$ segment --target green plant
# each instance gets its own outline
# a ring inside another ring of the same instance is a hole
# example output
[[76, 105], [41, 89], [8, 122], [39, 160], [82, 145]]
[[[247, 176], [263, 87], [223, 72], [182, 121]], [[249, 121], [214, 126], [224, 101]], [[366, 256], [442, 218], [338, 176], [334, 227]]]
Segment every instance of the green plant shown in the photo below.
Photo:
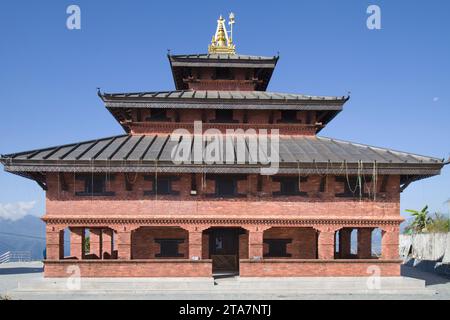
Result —
[[450, 232], [450, 222], [449, 218], [444, 215], [440, 213], [436, 212], [434, 217], [430, 220], [432, 220], [428, 227], [427, 226], [428, 232], [438, 233], [442, 232], [445, 233]]
[[89, 237], [85, 237], [84, 240], [83, 247], [84, 245], [84, 252], [86, 253], [90, 253], [90, 239]]
[[426, 206], [421, 210], [420, 211], [409, 209], [405, 210], [405, 211], [410, 213], [413, 217], [413, 221], [405, 229], [407, 233], [417, 233], [428, 232], [428, 226], [432, 221], [431, 217], [429, 217], [428, 206]]

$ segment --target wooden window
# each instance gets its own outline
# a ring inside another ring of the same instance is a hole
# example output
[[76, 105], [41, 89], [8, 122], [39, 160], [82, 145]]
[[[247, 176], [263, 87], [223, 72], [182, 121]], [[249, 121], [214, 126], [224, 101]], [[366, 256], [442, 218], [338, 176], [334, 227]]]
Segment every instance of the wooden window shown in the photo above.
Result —
[[297, 119], [297, 111], [295, 110], [285, 110], [281, 111], [281, 119], [278, 121], [281, 123], [297, 123], [302, 122]]
[[[353, 176], [349, 177], [336, 177], [335, 180], [337, 182], [343, 183], [344, 189], [344, 193], [336, 193], [335, 196], [344, 198], [347, 197], [359, 197], [360, 195], [364, 198], [368, 198], [370, 194], [365, 192], [365, 183], [369, 183], [372, 181], [372, 177], [368, 176], [361, 176], [361, 183], [359, 183], [357, 176]], [[361, 184], [361, 189], [360, 187]]]
[[387, 192], [387, 187], [389, 179], [389, 177], [390, 176], [386, 175], [384, 177], [383, 175], [382, 184], [381, 182], [380, 192], [384, 193]]
[[292, 255], [287, 253], [287, 244], [292, 243], [292, 239], [264, 239], [264, 243], [268, 244], [268, 253], [263, 256], [266, 257], [292, 257], [290, 256]]
[[263, 190], [263, 179], [262, 175], [258, 175], [257, 182], [257, 192], [262, 192]]
[[137, 122], [141, 122], [142, 120], [142, 114], [141, 109], [137, 109], [136, 114], [136, 118]]
[[326, 191], [327, 179], [327, 177], [322, 177], [320, 182], [319, 191], [320, 192], [322, 193]]
[[[273, 181], [278, 182], [280, 182], [280, 191], [278, 192], [273, 192], [273, 196], [307, 196], [307, 193], [300, 190], [299, 182], [299, 178], [297, 177], [275, 177], [274, 176]], [[307, 182], [307, 178], [306, 177], [302, 177], [301, 179], [300, 177], [300, 182]]]
[[308, 124], [312, 124], [312, 113], [311, 111], [307, 111], [306, 114], [306, 123]]
[[233, 117], [233, 110], [224, 109], [220, 109], [215, 111], [215, 119], [210, 122], [217, 123], [236, 123], [239, 121], [234, 120]]
[[174, 191], [172, 186], [174, 181], [178, 181], [180, 177], [166, 176], [144, 176], [144, 180], [147, 181], [152, 181], [152, 190], [150, 190], [144, 191], [144, 195], [179, 195], [179, 191]]
[[114, 196], [116, 192], [111, 192], [107, 191], [107, 182], [114, 180], [115, 175], [98, 174], [88, 175], [77, 176], [77, 180], [84, 180], [84, 191], [74, 193], [77, 196]]
[[216, 68], [215, 71], [215, 76], [214, 78], [218, 80], [230, 80], [232, 79], [232, 75], [231, 70], [230, 68]]
[[167, 111], [166, 109], [158, 108], [152, 108], [150, 111], [150, 116], [145, 119], [148, 121], [167, 121], [171, 119], [167, 118]]
[[236, 180], [231, 177], [221, 177], [216, 179], [216, 195], [219, 197], [230, 197], [236, 195], [237, 191], [237, 185]]
[[63, 191], [69, 191], [69, 187], [65, 179], [65, 177], [64, 173], [59, 173], [58, 176], [60, 187], [62, 192]]
[[242, 197], [246, 197], [246, 194], [239, 194], [237, 189], [238, 181], [247, 179], [247, 175], [207, 175], [207, 180], [214, 180], [215, 190], [214, 194], [206, 194], [207, 197], [223, 198]]
[[164, 258], [173, 258], [184, 257], [184, 255], [180, 253], [179, 252], [179, 244], [184, 243], [184, 239], [155, 239], [155, 242], [159, 244], [160, 246], [160, 253], [156, 254], [155, 257]]

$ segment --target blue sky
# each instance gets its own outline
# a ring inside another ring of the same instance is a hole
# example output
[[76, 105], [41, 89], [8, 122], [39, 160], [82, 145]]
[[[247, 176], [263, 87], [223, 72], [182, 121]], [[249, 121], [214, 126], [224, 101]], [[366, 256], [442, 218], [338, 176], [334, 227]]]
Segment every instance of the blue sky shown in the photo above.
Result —
[[[345, 95], [351, 91], [351, 98], [344, 110], [320, 135], [442, 158], [450, 157], [450, 25], [448, 21], [450, 2], [446, 0], [414, 1], [366, 1], [362, 0], [330, 1], [153, 1], [53, 0], [42, 1], [4, 0], [0, 6], [0, 86], [2, 126], [0, 153], [7, 153], [121, 134], [121, 128], [103, 106], [96, 94], [96, 86], [107, 92], [169, 90], [174, 87], [166, 55], [168, 48], [175, 54], [204, 53], [214, 31], [218, 15], [236, 12], [235, 39], [238, 52], [243, 54], [274, 55], [279, 51], [281, 57], [268, 90], [319, 95]], [[419, 208], [428, 203], [433, 210], [449, 212], [444, 202], [450, 198], [450, 171], [447, 166], [441, 176], [415, 183], [402, 194], [402, 208]], [[37, 201], [31, 214], [42, 215], [45, 210], [44, 193], [35, 183], [1, 171], [0, 176], [0, 204]], [[371, 4], [380, 5], [382, 15], [382, 30], [370, 30], [366, 28], [367, 8]], [[71, 3], [81, 7], [81, 30], [69, 31], [66, 27], [66, 9]]]

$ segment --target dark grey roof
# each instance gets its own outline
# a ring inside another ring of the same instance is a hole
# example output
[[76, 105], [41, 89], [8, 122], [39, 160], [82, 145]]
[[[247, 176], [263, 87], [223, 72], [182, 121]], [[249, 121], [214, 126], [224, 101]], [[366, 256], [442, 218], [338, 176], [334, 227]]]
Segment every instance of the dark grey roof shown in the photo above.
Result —
[[[214, 91], [179, 90], [175, 91], [140, 92], [130, 93], [99, 93], [99, 95], [106, 104], [107, 107], [130, 107], [130, 103], [133, 103], [133, 107], [151, 107], [153, 102], [154, 107], [164, 107], [165, 102], [174, 107], [181, 108], [185, 107], [194, 108], [205, 108], [204, 104], [211, 105], [215, 108], [219, 105], [229, 105], [228, 108], [245, 109], [291, 109], [310, 108], [311, 110], [319, 108], [330, 110], [340, 110], [342, 106], [349, 98], [344, 96], [339, 97], [335, 96], [316, 96], [300, 94], [270, 92], [260, 91]], [[198, 104], [198, 106], [192, 105], [193, 104]]]
[[206, 67], [210, 66], [219, 67], [233, 67], [250, 68], [254, 67], [263, 68], [275, 68], [277, 62], [279, 58], [278, 56], [274, 56], [270, 57], [266, 56], [258, 56], [234, 54], [190, 54], [188, 55], [170, 55], [168, 56], [171, 63], [172, 67]]
[[[52, 171], [132, 171], [148, 172], [153, 170], [157, 167], [162, 170], [166, 166], [178, 172], [192, 169], [196, 165], [187, 165], [175, 166], [171, 160], [171, 153], [177, 142], [170, 141], [170, 136], [136, 135], [124, 135], [113, 137], [6, 155], [2, 156], [1, 160], [7, 171], [18, 172], [35, 171], [39, 172]], [[327, 138], [310, 136], [281, 136], [279, 150], [281, 172], [294, 173], [300, 170], [304, 173], [325, 172], [337, 174], [342, 174], [346, 172], [354, 173], [362, 169], [369, 173], [373, 172], [373, 166], [375, 162], [380, 173], [393, 174], [402, 174], [433, 175], [438, 174], [443, 165], [443, 160], [435, 158]], [[224, 165], [217, 165], [217, 168], [234, 170], [238, 168], [252, 166], [248, 161], [243, 165], [236, 163]], [[216, 165], [207, 165], [206, 170], [215, 170]], [[204, 169], [205, 165], [198, 165]]]

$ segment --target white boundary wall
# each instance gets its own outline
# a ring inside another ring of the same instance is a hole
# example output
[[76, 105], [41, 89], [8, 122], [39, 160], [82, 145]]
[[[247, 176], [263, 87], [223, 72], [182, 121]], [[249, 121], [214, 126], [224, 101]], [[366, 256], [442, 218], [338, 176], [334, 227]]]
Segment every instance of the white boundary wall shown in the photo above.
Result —
[[411, 252], [410, 257], [421, 260], [437, 261], [442, 259], [443, 263], [450, 263], [450, 233], [424, 233], [426, 234], [404, 235], [400, 235], [400, 255], [404, 258], [408, 257]]

